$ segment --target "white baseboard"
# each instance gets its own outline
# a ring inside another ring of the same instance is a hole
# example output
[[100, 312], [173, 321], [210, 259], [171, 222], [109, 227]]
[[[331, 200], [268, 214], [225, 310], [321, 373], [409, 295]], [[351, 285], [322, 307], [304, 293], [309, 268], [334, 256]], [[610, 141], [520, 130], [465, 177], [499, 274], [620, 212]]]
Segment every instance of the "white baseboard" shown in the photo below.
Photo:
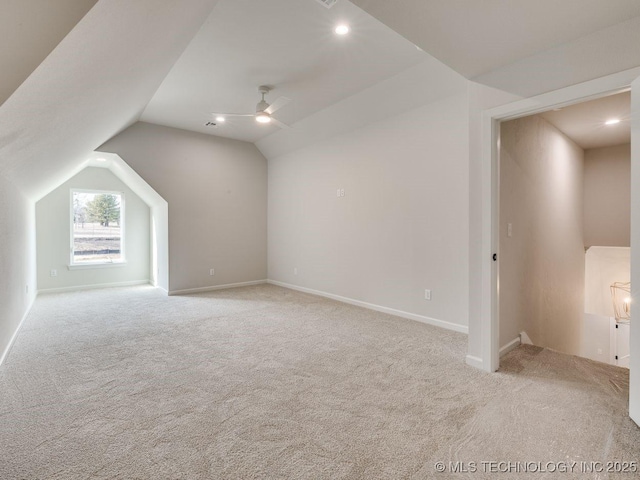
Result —
[[0, 357], [0, 368], [8, 355], [14, 343], [23, 324], [30, 312], [38, 295], [37, 291], [36, 293], [28, 306], [21, 319], [4, 351]]
[[173, 290], [169, 291], [168, 294], [169, 296], [185, 294], [198, 293], [226, 289], [240, 287], [263, 284], [269, 282], [265, 279], [263, 280], [250, 281], [244, 282], [236, 283], [213, 286], [194, 288], [189, 289]]
[[441, 320], [436, 319], [395, 309], [374, 304], [337, 295], [325, 292], [273, 280], [267, 280], [267, 283], [331, 299], [357, 306], [392, 315], [412, 320], [461, 333], [468, 334], [468, 327]]
[[503, 356], [517, 347], [521, 344], [521, 340], [520, 336], [517, 337], [499, 349], [499, 356], [501, 357]]
[[137, 280], [133, 281], [119, 282], [100, 284], [96, 284], [86, 285], [55, 288], [46, 289], [38, 290], [38, 294], [47, 294], [68, 292], [75, 291], [89, 290], [106, 288], [119, 287], [131, 286], [149, 284], [149, 280]]
[[484, 370], [483, 362], [481, 358], [471, 355], [467, 354], [466, 357], [466, 364], [479, 369]]
[[521, 331], [523, 332], [520, 332], [520, 338], [521, 344], [533, 345], [533, 343], [531, 339], [530, 339], [528, 335], [525, 331]]

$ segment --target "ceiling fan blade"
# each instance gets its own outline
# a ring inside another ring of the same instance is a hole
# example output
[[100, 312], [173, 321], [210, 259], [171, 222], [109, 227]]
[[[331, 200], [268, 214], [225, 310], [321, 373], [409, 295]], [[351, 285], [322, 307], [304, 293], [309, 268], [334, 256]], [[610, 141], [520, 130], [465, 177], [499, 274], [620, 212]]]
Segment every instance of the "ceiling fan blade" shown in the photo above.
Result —
[[253, 113], [244, 114], [234, 113], [211, 113], [211, 115], [215, 117], [215, 116], [232, 117], [230, 116], [239, 117], [252, 117], [256, 115]]
[[283, 129], [291, 129], [292, 127], [280, 121], [273, 117], [271, 117], [271, 120], [274, 124]]
[[280, 97], [274, 101], [269, 107], [265, 109], [265, 112], [271, 115], [273, 113], [287, 104], [292, 100], [286, 97]]

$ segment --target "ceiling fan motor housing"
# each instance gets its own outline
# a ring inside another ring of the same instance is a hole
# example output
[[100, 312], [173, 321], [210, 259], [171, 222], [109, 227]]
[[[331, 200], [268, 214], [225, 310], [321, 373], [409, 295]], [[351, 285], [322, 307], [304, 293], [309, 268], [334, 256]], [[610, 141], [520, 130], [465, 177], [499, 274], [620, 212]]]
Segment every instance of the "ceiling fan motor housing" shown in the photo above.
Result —
[[264, 112], [270, 105], [263, 99], [256, 105], [256, 113]]

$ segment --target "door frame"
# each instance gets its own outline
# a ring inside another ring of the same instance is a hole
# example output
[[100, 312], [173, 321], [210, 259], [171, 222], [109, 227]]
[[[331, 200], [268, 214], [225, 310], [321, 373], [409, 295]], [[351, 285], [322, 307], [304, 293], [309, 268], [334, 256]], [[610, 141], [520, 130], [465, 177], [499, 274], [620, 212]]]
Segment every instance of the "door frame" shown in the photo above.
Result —
[[[483, 310], [480, 315], [481, 353], [481, 369], [492, 372], [498, 371], [499, 366], [499, 280], [498, 276], [500, 256], [499, 245], [499, 155], [500, 122], [535, 114], [554, 108], [558, 108], [629, 90], [633, 81], [640, 77], [640, 66], [628, 70], [507, 104], [483, 111], [482, 116], [482, 145], [481, 149], [482, 177], [482, 222], [481, 249], [482, 253], [481, 290], [485, 298]], [[640, 217], [640, 211], [635, 211], [632, 203], [631, 210], [631, 218]], [[632, 242], [631, 249], [640, 251], [640, 245], [636, 245]], [[497, 254], [497, 261], [493, 261], [492, 255]], [[632, 272], [635, 267], [632, 260]]]

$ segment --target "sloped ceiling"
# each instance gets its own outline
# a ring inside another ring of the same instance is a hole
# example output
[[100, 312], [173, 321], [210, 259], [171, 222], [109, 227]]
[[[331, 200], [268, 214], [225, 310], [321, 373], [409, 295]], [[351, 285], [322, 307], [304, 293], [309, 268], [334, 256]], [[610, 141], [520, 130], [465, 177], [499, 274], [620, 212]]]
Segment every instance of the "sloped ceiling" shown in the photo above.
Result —
[[627, 70], [640, 66], [640, 28], [640, 17], [634, 17], [625, 21], [589, 34], [572, 41], [519, 60], [510, 64], [474, 78], [475, 82], [525, 97], [529, 97]]
[[[428, 55], [418, 49], [406, 39], [348, 1], [340, 1], [330, 10], [313, 0], [220, 0], [211, 15], [172, 69], [144, 111], [142, 121], [252, 142], [278, 131], [275, 125], [260, 125], [251, 117], [229, 117], [215, 128], [205, 126], [206, 121], [214, 120], [210, 112], [254, 113], [259, 98], [258, 85], [270, 85], [275, 88], [266, 98], [270, 103], [282, 95], [292, 100], [274, 116], [287, 124], [291, 124], [419, 63], [427, 59]], [[352, 32], [345, 36], [338, 36], [333, 31], [338, 23], [349, 23]]]
[[[256, 142], [264, 152], [285, 152], [339, 129], [350, 128], [431, 97], [426, 92], [445, 92], [462, 77], [451, 76], [447, 64], [468, 78], [487, 78], [486, 84], [536, 94], [542, 88], [560, 88], [559, 82], [577, 82], [589, 75], [602, 75], [640, 64], [640, 50], [630, 41], [620, 56], [621, 39], [640, 38], [640, 3], [636, 0], [482, 0], [352, 0], [341, 0], [329, 11], [313, 0], [100, 0], [91, 8], [95, 0], [7, 0], [3, 5], [0, 27], [8, 26], [9, 45], [0, 52], [24, 55], [24, 64], [13, 80], [6, 76], [10, 96], [0, 107], [0, 172], [34, 201], [71, 176], [93, 150], [139, 119], [200, 131], [210, 109], [247, 111], [256, 107], [258, 83], [271, 83], [276, 88], [269, 100], [285, 94], [293, 101], [279, 112], [283, 121], [301, 124], [298, 130], [233, 131], [220, 129], [214, 133]], [[352, 22], [352, 35], [339, 40], [330, 32], [335, 22], [345, 20]], [[2, 58], [0, 73], [17, 65], [15, 55]], [[25, 38], [41, 30], [48, 33], [33, 45]], [[27, 18], [29, 25], [15, 31], [11, 25]], [[34, 64], [46, 56], [34, 71]]]
[[88, 11], [93, 7], [97, 0], [59, 0], [53, 1], [31, 0], [3, 0], [0, 10], [0, 106], [12, 94], [69, 32]]
[[265, 157], [271, 159], [325, 139], [348, 132], [374, 122], [379, 122], [404, 112], [432, 102], [458, 94], [466, 94], [468, 85], [465, 78], [426, 54], [426, 60], [417, 65], [311, 115], [296, 123], [294, 129], [281, 130], [260, 140], [256, 144]]
[[90, 11], [0, 108], [0, 173], [8, 177], [29, 198], [36, 200], [67, 178], [90, 152], [137, 119], [173, 65], [215, 6], [218, 0], [181, 0], [179, 15], [174, 0], [110, 0], [98, 2]]
[[357, 5], [441, 61], [468, 78], [472, 78], [581, 37], [640, 15], [640, 3], [636, 0], [481, 0], [351, 0]]

